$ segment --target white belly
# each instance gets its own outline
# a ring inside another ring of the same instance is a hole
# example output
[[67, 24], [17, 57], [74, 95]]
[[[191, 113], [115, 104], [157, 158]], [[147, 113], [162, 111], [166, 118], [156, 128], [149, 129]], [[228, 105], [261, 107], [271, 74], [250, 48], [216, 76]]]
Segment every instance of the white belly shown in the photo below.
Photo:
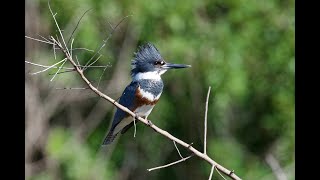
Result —
[[146, 105], [142, 106], [138, 108], [134, 111], [138, 116], [143, 116], [147, 117], [151, 112], [154, 106], [155, 105]]
[[[143, 106], [142, 106], [136, 109], [134, 112], [135, 113], [139, 116], [142, 117], [147, 117], [151, 112], [154, 106], [155, 105], [145, 105]], [[130, 116], [128, 117], [123, 119], [115, 128], [113, 132], [114, 135], [121, 131], [124, 127], [128, 125], [132, 122], [133, 122], [134, 119]]]

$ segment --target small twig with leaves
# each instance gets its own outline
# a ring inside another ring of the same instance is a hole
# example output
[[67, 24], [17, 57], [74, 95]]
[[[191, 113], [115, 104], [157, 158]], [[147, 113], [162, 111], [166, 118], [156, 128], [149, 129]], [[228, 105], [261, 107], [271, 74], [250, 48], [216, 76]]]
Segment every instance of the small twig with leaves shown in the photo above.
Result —
[[[43, 39], [43, 40], [32, 38], [25, 36], [27, 38], [44, 43], [53, 45], [55, 47], [59, 48], [63, 54], [64, 54], [65, 58], [54, 65], [50, 66], [52, 68], [59, 64], [63, 63], [59, 68], [55, 75], [63, 68], [64, 63], [69, 62], [73, 66], [75, 70], [90, 89], [99, 96], [108, 101], [118, 108], [122, 110], [132, 117], [148, 126], [158, 133], [174, 142], [179, 144], [187, 149], [193, 153], [187, 157], [181, 159], [172, 163], [154, 168], [148, 169], [148, 171], [165, 168], [181, 162], [185, 161], [195, 155], [209, 163], [212, 167], [209, 179], [213, 178], [212, 177], [213, 171], [215, 168], [219, 173], [221, 172], [235, 180], [241, 180], [234, 172], [227, 169], [216, 162], [208, 156], [206, 152], [207, 116], [205, 114], [205, 124], [204, 147], [204, 153], [202, 153], [193, 147], [192, 148], [192, 144], [193, 143], [189, 144], [175, 137], [166, 131], [158, 127], [152, 123], [148, 120], [138, 116], [133, 112], [126, 107], [121, 105], [117, 101], [106, 95], [97, 89], [86, 77], [83, 72], [86, 68], [90, 67], [91, 60], [96, 56], [105, 45], [115, 30], [121, 23], [125, 19], [130, 16], [124, 17], [114, 28], [111, 26], [113, 30], [104, 41], [102, 45], [85, 65], [85, 68], [81, 68], [74, 60], [72, 56], [72, 46], [69, 50], [66, 44], [61, 30], [55, 17], [57, 15], [53, 13], [48, 0], [48, 6], [60, 35], [63, 43], [64, 44], [60, 43], [59, 39], [52, 36], [48, 39]], [[206, 113], [207, 115], [207, 110], [208, 102], [210, 91], [210, 87], [209, 87], [206, 104]], [[180, 157], [182, 157], [178, 149], [177, 150], [179, 153]], [[55, 76], [51, 79], [52, 81]]]

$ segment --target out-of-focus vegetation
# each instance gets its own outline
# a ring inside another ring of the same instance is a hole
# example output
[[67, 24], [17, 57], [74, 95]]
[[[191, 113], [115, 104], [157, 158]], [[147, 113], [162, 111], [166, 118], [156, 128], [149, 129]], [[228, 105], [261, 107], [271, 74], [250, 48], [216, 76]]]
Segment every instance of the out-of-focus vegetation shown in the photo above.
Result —
[[[282, 169], [288, 179], [294, 179], [295, 162], [294, 133], [295, 109], [294, 88], [295, 67], [294, 40], [294, 0], [249, 1], [239, 0], [170, 0], [156, 1], [138, 0], [134, 1], [84, 0], [51, 0], [52, 8], [67, 40], [75, 27], [80, 16], [88, 9], [93, 8], [82, 20], [74, 35], [74, 47], [83, 47], [95, 50], [101, 45], [103, 40], [111, 31], [108, 21], [114, 26], [126, 15], [133, 15], [121, 24], [101, 52], [103, 56], [95, 65], [113, 65], [103, 74], [99, 89], [116, 99], [130, 81], [130, 61], [138, 44], [147, 41], [154, 43], [168, 62], [191, 64], [192, 68], [167, 72], [163, 77], [165, 88], [160, 100], [149, 117], [155, 124], [186, 142], [193, 142], [196, 149], [203, 150], [203, 124], [206, 94], [209, 85], [213, 88], [209, 103], [208, 124], [208, 155], [222, 165], [233, 170], [243, 179], [277, 179], [269, 163], [265, 162], [267, 155], [272, 156]], [[54, 70], [35, 76], [26, 75], [26, 179], [38, 180], [45, 179], [208, 179], [211, 166], [198, 158], [192, 158], [185, 162], [162, 170], [147, 172], [147, 168], [165, 164], [180, 159], [173, 143], [141, 124], [137, 125], [137, 136], [133, 139], [133, 128], [123, 135], [110, 147], [101, 149], [100, 144], [109, 128], [115, 108], [88, 90], [56, 90], [62, 87], [84, 87], [82, 80], [74, 73], [64, 73], [57, 76], [53, 82], [49, 82]], [[35, 37], [39, 34], [45, 37], [58, 34], [48, 8], [46, 0], [26, 0], [26, 35]], [[26, 39], [26, 59], [38, 63], [49, 65], [55, 62], [51, 46]], [[85, 72], [88, 77], [96, 85], [104, 69], [93, 68]], [[91, 52], [78, 50], [74, 52], [82, 65], [92, 56]], [[26, 73], [38, 71], [38, 67], [26, 65]], [[190, 153], [181, 147], [180, 152], [185, 156]], [[215, 171], [213, 179], [222, 179]], [[57, 52], [57, 59], [63, 56]]]

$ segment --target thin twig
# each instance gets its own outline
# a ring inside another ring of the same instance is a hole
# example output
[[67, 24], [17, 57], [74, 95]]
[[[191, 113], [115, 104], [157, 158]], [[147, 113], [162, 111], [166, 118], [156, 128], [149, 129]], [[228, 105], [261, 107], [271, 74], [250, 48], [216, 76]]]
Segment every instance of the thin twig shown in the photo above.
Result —
[[151, 171], [164, 168], [177, 164], [186, 160], [192, 157], [194, 154], [191, 155], [187, 157], [171, 163], [165, 165], [152, 168], [146, 170]]
[[84, 13], [80, 18], [78, 21], [76, 26], [70, 36], [68, 40], [67, 44], [69, 44], [69, 42], [72, 37], [74, 33], [78, 27], [80, 23], [80, 22], [85, 15], [87, 13], [93, 9], [91, 8], [86, 11]]
[[86, 64], [86, 67], [83, 68], [83, 72], [84, 71], [89, 67], [98, 61], [102, 56], [103, 55], [99, 55], [99, 57], [93, 62], [87, 66]]
[[55, 44], [53, 44], [53, 49], [54, 55], [54, 59], [56, 59], [56, 53], [55, 48]]
[[72, 88], [68, 88], [64, 87], [66, 88], [54, 88], [57, 90], [81, 90], [90, 89], [88, 88], [82, 87], [76, 88], [78, 87]]
[[66, 59], [61, 65], [58, 70], [57, 70], [55, 74], [50, 80], [50, 81], [54, 81], [53, 80], [59, 72], [63, 66], [67, 61]]
[[49, 40], [39, 34], [36, 34], [45, 40], [46, 41], [51, 42]]
[[173, 142], [175, 147], [179, 155], [182, 159], [184, 158], [181, 154], [174, 140]]
[[111, 37], [118, 26], [127, 18], [133, 15], [127, 15], [129, 16], [125, 16], [113, 29], [112, 27], [112, 31], [108, 34], [107, 38], [103, 40], [103, 43], [98, 50], [88, 61], [85, 65], [86, 66], [90, 63], [97, 54], [99, 54], [102, 49], [106, 44]]
[[215, 167], [214, 164], [211, 169], [210, 175], [208, 179], [209, 180], [213, 179], [212, 178]]
[[[77, 55], [74, 57], [76, 57], [76, 61], [77, 61], [79, 68], [80, 66], [80, 63], [77, 57]], [[80, 69], [81, 69], [82, 68], [80, 68]]]
[[72, 49], [73, 44], [74, 40], [74, 39], [73, 37], [71, 43], [70, 47], [71, 51], [70, 49], [71, 55], [70, 54], [71, 58], [73, 57], [72, 52], [73, 52]]
[[[64, 60], [65, 62], [67, 58], [64, 58], [64, 59], [50, 66], [49, 65], [46, 69], [33, 73], [29, 73], [33, 75], [41, 73], [46, 71], [50, 69], [63, 62]], [[27, 62], [26, 60], [25, 62]]]
[[55, 44], [49, 41], [45, 41], [38, 39], [27, 36], [24, 36], [29, 39], [30, 39], [41, 42], [49, 44], [53, 44], [51, 45]]
[[227, 179], [220, 173], [219, 168], [218, 170], [215, 166], [215, 168], [221, 177], [225, 180]]
[[[51, 66], [43, 65], [35, 63], [29, 62], [30, 61], [25, 61], [25, 63], [40, 67], [46, 68], [50, 67], [51, 68], [59, 68], [55, 66], [52, 67], [52, 64]], [[66, 69], [75, 69], [73, 68], [63, 68]], [[62, 60], [61, 60], [60, 64], [63, 60], [67, 59], [66, 58]]]
[[211, 86], [209, 86], [209, 87], [206, 100], [205, 114], [204, 125], [204, 154], [207, 154], [207, 149], [206, 151], [207, 147], [206, 149], [207, 145], [207, 120], [208, 104], [210, 94]]
[[97, 84], [97, 89], [99, 89], [100, 84], [102, 77], [104, 73], [107, 68], [108, 67], [105, 67], [100, 77], [99, 76], [98, 86]]
[[[25, 63], [40, 67], [46, 68], [50, 67], [51, 68], [60, 68], [56, 66], [53, 67], [51, 66], [43, 65], [39, 64], [30, 62], [29, 61], [25, 61]], [[87, 68], [106, 68], [111, 67], [111, 65], [107, 65], [105, 66], [91, 66]], [[70, 68], [62, 67], [62, 69], [75, 70], [74, 68]], [[76, 65], [79, 67], [84, 67], [86, 66], [82, 66]]]
[[85, 50], [90, 52], [94, 52], [95, 51], [90, 49], [84, 48], [74, 48], [69, 50]]
[[[53, 36], [50, 36], [50, 38], [52, 42], [55, 42], [56, 44], [59, 44], [61, 46], [61, 44], [58, 37], [57, 37], [57, 40]], [[57, 35], [56, 35], [57, 36]]]
[[[57, 72], [53, 73], [49, 73], [49, 75], [56, 75], [54, 74], [59, 75], [65, 73], [73, 72], [77, 71], [74, 69], [70, 69], [72, 70], [68, 70], [56, 73]], [[63, 68], [64, 67], [60, 68], [63, 69]]]
[[283, 169], [280, 165], [280, 164], [274, 156], [270, 153], [269, 153], [265, 156], [265, 160], [270, 167], [274, 175], [276, 176], [277, 180], [286, 180], [288, 179]]
[[111, 23], [107, 20], [107, 22], [111, 28], [113, 31], [114, 29], [114, 28]]
[[133, 121], [134, 123], [134, 139], [136, 136], [136, 122], [134, 121], [136, 121], [135, 117]]
[[48, 0], [48, 6], [53, 18], [55, 22], [56, 26], [57, 27], [63, 42], [65, 47], [65, 49], [68, 55], [70, 55], [69, 51], [65, 42], [64, 38], [62, 34], [62, 31], [61, 31], [57, 21], [56, 20], [55, 15], [58, 13], [55, 14], [54, 15], [50, 5], [50, 0]]

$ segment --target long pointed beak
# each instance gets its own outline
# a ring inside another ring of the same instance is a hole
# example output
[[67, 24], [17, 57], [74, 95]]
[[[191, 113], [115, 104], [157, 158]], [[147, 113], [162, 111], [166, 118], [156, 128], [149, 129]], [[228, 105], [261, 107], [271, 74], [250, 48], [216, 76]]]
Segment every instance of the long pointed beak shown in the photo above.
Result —
[[176, 69], [183, 68], [187, 68], [191, 67], [191, 65], [179, 64], [177, 64], [167, 63], [163, 65], [162, 68], [167, 69]]

